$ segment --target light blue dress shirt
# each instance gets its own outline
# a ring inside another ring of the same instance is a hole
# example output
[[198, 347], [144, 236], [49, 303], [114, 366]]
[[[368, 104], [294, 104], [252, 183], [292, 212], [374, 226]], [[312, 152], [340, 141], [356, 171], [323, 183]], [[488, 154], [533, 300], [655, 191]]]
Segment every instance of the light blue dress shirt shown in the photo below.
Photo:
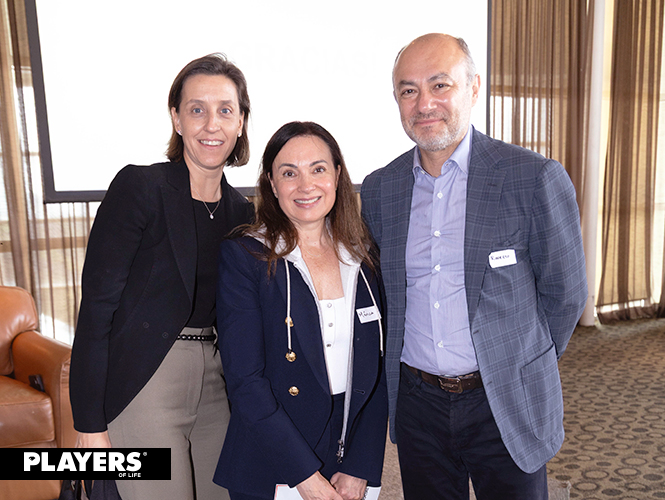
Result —
[[442, 167], [440, 176], [434, 178], [422, 168], [418, 147], [414, 155], [414, 183], [406, 251], [407, 299], [404, 343], [401, 360], [411, 366], [432, 374], [454, 376], [467, 374], [479, 370], [470, 332], [464, 274], [464, 246], [466, 207], [466, 193], [472, 137], [469, 129], [463, 140]]

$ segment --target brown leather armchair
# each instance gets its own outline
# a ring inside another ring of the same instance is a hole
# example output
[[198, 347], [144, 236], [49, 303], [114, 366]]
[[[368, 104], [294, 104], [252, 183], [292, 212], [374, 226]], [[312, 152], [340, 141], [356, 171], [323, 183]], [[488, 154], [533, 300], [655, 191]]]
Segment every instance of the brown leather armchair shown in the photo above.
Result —
[[[0, 429], [0, 447], [29, 448], [41, 448], [50, 447], [71, 448], [75, 446], [76, 433], [74, 429], [69, 396], [69, 372], [71, 347], [38, 333], [38, 317], [32, 296], [23, 288], [0, 286]], [[53, 499], [58, 497], [61, 481], [0, 481], [0, 499], [25, 500]], [[31, 386], [30, 377], [38, 375], [43, 383], [43, 392]]]

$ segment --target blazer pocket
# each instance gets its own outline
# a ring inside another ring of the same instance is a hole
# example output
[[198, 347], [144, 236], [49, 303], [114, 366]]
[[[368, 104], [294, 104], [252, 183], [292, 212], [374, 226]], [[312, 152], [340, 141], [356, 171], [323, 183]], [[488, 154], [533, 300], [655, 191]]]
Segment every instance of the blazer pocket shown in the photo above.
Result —
[[512, 247], [517, 246], [521, 247], [524, 245], [521, 241], [522, 232], [520, 228], [516, 229], [512, 228], [511, 230], [507, 231], [498, 230], [492, 240], [492, 249], [500, 249]]
[[545, 440], [554, 434], [561, 432], [563, 424], [563, 402], [561, 384], [558, 368], [555, 345], [554, 344], [543, 354], [521, 368], [522, 385], [525, 393], [525, 403], [527, 408], [532, 431], [537, 439]]

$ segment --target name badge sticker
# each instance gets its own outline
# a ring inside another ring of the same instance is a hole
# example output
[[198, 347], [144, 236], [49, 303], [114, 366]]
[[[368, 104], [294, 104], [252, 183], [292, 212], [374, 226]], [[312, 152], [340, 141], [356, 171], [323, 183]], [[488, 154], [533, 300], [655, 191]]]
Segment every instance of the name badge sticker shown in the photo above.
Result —
[[491, 268], [496, 268], [508, 266], [517, 264], [515, 249], [508, 249], [504, 250], [493, 252], [489, 255], [489, 263]]
[[376, 306], [368, 306], [370, 307], [361, 308], [356, 310], [358, 316], [361, 323], [365, 323], [373, 321], [378, 321], [381, 317], [381, 316]]

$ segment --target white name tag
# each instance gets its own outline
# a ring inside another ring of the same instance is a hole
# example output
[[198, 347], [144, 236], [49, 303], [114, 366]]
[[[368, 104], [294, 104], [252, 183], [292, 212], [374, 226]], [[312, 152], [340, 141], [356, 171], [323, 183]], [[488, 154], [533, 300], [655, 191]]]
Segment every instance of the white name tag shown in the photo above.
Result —
[[376, 306], [369, 306], [369, 307], [358, 309], [356, 311], [358, 315], [360, 321], [362, 324], [372, 321], [380, 320], [381, 316]]
[[509, 249], [505, 250], [493, 252], [489, 255], [489, 263], [492, 268], [497, 268], [516, 264], [517, 263], [515, 251], [514, 249]]

